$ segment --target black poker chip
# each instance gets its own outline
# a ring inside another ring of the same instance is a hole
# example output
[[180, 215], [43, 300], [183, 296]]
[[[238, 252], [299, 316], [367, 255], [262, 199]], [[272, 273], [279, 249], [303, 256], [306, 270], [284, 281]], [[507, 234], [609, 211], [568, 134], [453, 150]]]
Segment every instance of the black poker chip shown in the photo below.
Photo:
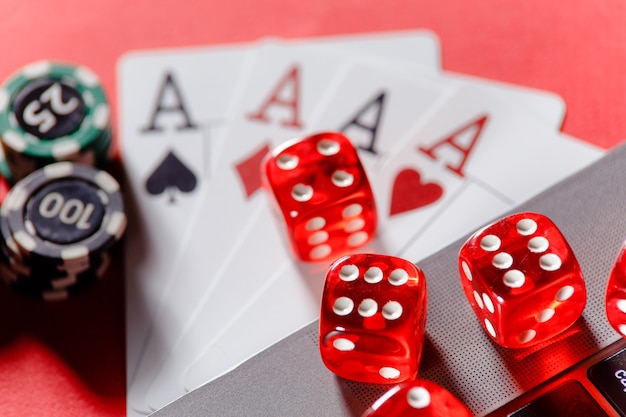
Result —
[[79, 272], [69, 273], [60, 273], [54, 274], [39, 270], [30, 270], [28, 275], [19, 274], [11, 265], [4, 263], [0, 263], [0, 269], [3, 280], [12, 287], [19, 289], [24, 289], [37, 290], [41, 292], [46, 291], [56, 291], [75, 287], [77, 285], [81, 285], [86, 282], [97, 282], [103, 277], [109, 266], [110, 260], [108, 255], [103, 257], [101, 262], [97, 265], [91, 266]]
[[58, 162], [37, 170], [15, 184], [6, 196], [0, 208], [0, 277], [15, 290], [30, 296], [47, 300], [67, 298], [98, 282], [108, 267], [110, 250], [123, 236], [126, 226], [126, 217], [122, 196], [118, 182], [108, 173], [93, 167], [70, 162]]
[[30, 298], [39, 299], [47, 301], [55, 301], [67, 299], [94, 287], [99, 281], [100, 277], [94, 275], [61, 288], [55, 289], [45, 288], [21, 281], [13, 282], [8, 282], [8, 284], [13, 290]]
[[7, 217], [13, 238], [21, 251], [33, 257], [68, 264], [88, 261], [90, 255], [108, 250], [124, 233], [127, 222], [121, 193], [118, 182], [107, 172], [71, 162], [59, 162], [47, 166], [34, 172], [16, 184], [3, 202], [0, 215]]

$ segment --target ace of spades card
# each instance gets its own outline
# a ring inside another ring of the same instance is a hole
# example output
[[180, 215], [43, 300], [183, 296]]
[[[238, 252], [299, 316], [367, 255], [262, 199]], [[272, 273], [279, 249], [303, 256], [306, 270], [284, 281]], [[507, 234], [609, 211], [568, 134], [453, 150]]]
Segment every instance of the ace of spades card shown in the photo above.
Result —
[[[120, 151], [124, 164], [129, 209], [131, 217], [126, 242], [126, 296], [127, 300], [126, 313], [131, 319], [126, 322], [127, 379], [129, 386], [135, 378], [136, 367], [143, 352], [145, 340], [152, 330], [147, 324], [154, 313], [153, 304], [147, 300], [159, 298], [163, 284], [161, 271], [164, 262], [171, 262], [184, 238], [189, 215], [201, 190], [209, 181], [207, 157], [212, 151], [211, 146], [217, 123], [224, 123], [230, 99], [238, 93], [239, 79], [245, 75], [248, 61], [253, 53], [247, 46], [236, 46], [162, 51], [133, 52], [123, 57], [118, 64], [120, 109]], [[129, 410], [134, 406], [146, 414], [149, 410], [129, 392]]]

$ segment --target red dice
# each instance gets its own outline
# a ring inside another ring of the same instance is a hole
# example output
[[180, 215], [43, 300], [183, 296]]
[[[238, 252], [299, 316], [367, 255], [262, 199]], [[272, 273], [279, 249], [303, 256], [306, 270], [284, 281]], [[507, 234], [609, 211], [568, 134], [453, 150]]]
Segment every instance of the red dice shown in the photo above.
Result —
[[461, 401], [444, 388], [433, 382], [425, 380], [415, 380], [396, 385], [375, 402], [373, 406], [364, 413], [361, 417], [472, 417], [471, 413]]
[[610, 274], [606, 291], [606, 313], [610, 324], [621, 336], [626, 338], [626, 243], [624, 243], [614, 265]]
[[546, 340], [562, 332], [572, 325], [581, 315], [586, 303], [586, 289], [578, 262], [570, 246], [555, 224], [545, 216], [537, 213], [524, 212], [505, 217], [478, 231], [460, 249], [459, 268], [463, 289], [476, 315], [489, 336], [500, 345], [513, 348], [526, 347]]
[[370, 383], [396, 383], [416, 376], [422, 351], [426, 319], [427, 295], [424, 273], [410, 262], [400, 258], [374, 254], [355, 254], [338, 259], [332, 264], [327, 273], [323, 294], [319, 324], [319, 344], [322, 359], [327, 368], [339, 376], [351, 380]]
[[365, 172], [355, 148], [344, 134], [333, 132], [326, 132], [288, 142], [275, 150], [264, 161], [262, 171], [263, 184], [284, 221], [291, 247], [298, 258], [305, 261], [319, 261], [336, 258], [366, 244], [374, 235], [377, 225], [377, 217], [374, 197]]

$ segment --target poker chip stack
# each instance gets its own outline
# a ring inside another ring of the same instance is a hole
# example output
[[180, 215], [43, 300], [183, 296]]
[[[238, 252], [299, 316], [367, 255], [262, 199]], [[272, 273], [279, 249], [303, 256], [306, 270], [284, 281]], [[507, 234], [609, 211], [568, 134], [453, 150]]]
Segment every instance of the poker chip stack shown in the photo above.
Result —
[[110, 249], [120, 240], [125, 230], [127, 222], [119, 183], [107, 172], [93, 167], [65, 161], [48, 165], [35, 171], [16, 183], [8, 193], [0, 208], [0, 230], [3, 242], [0, 246], [0, 276], [13, 288], [32, 297], [48, 300], [65, 299], [97, 283], [107, 269]]
[[11, 184], [21, 179], [38, 168], [59, 161], [71, 161], [97, 167], [104, 168], [110, 157], [112, 134], [109, 105], [98, 77], [86, 67], [48, 61], [39, 61], [26, 66], [7, 79], [0, 88], [0, 142], [2, 153], [0, 157], [0, 174]]

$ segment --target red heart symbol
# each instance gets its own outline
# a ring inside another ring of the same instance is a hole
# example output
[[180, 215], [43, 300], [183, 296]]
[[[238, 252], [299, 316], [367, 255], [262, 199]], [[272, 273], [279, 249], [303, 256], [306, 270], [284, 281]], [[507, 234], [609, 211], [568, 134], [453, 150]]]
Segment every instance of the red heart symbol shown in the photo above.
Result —
[[412, 169], [408, 168], [399, 172], [394, 181], [392, 193], [390, 212], [390, 216], [419, 208], [433, 203], [439, 199], [443, 193], [443, 188], [438, 184], [433, 182], [423, 183], [421, 181], [420, 173]]

